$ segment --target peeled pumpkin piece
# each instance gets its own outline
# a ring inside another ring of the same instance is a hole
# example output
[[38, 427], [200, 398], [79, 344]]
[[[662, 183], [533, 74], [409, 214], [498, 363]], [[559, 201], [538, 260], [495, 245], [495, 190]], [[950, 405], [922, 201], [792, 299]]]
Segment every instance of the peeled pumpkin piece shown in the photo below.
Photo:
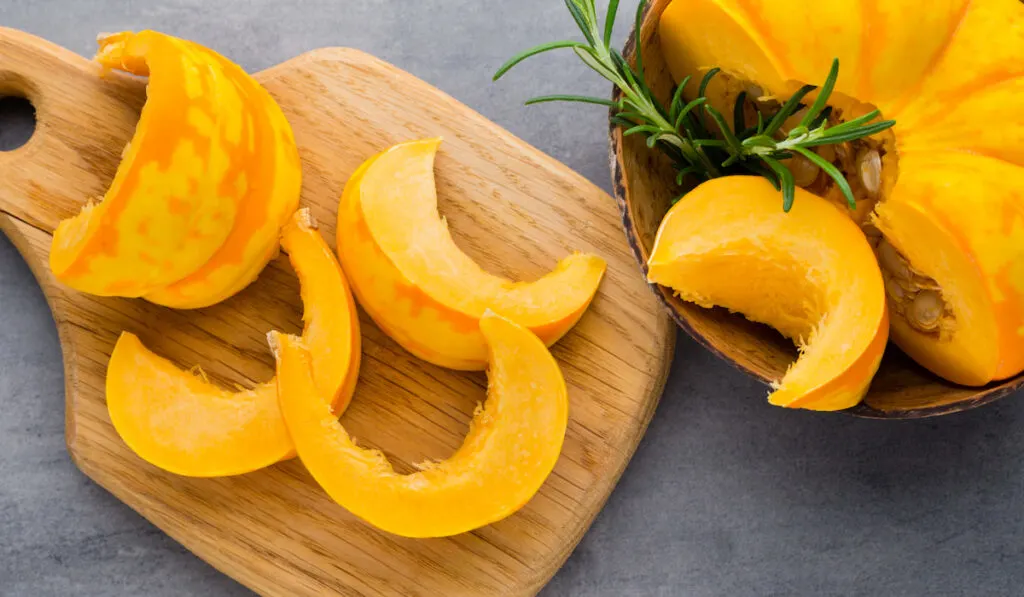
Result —
[[491, 352], [487, 403], [477, 409], [463, 445], [448, 460], [423, 466], [421, 471], [407, 475], [397, 474], [381, 451], [359, 448], [325, 405], [312, 379], [309, 354], [299, 338], [272, 333], [270, 339], [278, 360], [279, 397], [284, 418], [303, 464], [332, 499], [356, 516], [387, 533], [416, 538], [441, 537], [467, 532], [502, 519], [521, 509], [536, 493], [557, 463], [569, 418], [566, 386], [557, 363], [542, 342], [532, 332], [490, 311], [481, 316], [480, 327]]
[[872, 219], [885, 236], [879, 254], [890, 302], [891, 334], [895, 343], [925, 368], [954, 383], [976, 387], [1024, 372], [1024, 219], [1024, 148], [1024, 4], [1016, 0], [942, 0], [924, 5], [916, 0], [830, 0], [826, 2], [737, 0], [674, 0], [660, 17], [659, 33], [665, 58], [676, 82], [714, 65], [738, 79], [760, 87], [766, 95], [785, 96], [802, 83], [819, 83], [834, 56], [842, 63], [836, 91], [862, 104], [877, 106], [885, 119], [894, 119], [894, 146], [883, 159], [882, 191]]
[[101, 37], [97, 61], [105, 67], [148, 77], [147, 98], [137, 128], [111, 185], [101, 203], [89, 204], [78, 216], [62, 222], [55, 231], [50, 258], [51, 269], [60, 281], [78, 290], [104, 296], [145, 297], [153, 302], [179, 308], [204, 307], [229, 297], [251, 282], [276, 252], [280, 228], [297, 207], [301, 181], [297, 151], [289, 125], [271, 96], [240, 68], [205, 47], [153, 31], [119, 33]]
[[888, 319], [883, 281], [871, 247], [857, 225], [829, 201], [797, 188], [793, 209], [788, 214], [779, 209], [779, 192], [761, 177], [733, 176], [709, 180], [697, 187], [670, 209], [660, 227], [648, 265], [648, 280], [671, 288], [683, 299], [705, 307], [719, 306], [740, 313], [752, 321], [767, 324], [795, 342], [801, 353], [782, 378], [774, 383], [768, 402], [778, 406], [816, 410], [840, 410], [854, 406], [863, 398], [880, 363], [888, 335]]
[[[129, 447], [144, 460], [169, 472], [192, 477], [210, 477], [244, 474], [294, 456], [294, 446], [282, 419], [277, 396], [277, 384], [273, 380], [249, 390], [229, 391], [216, 386], [200, 373], [182, 370], [170, 361], [150, 352], [135, 335], [124, 331], [111, 355], [106, 382], [107, 407], [114, 427]], [[313, 381], [323, 408], [337, 416], [347, 407], [354, 389], [360, 362], [360, 337], [353, 299], [332, 252], [312, 225], [309, 214], [302, 209], [284, 229], [282, 241], [300, 278], [305, 312], [304, 340], [310, 350]]]
[[479, 324], [482, 316], [489, 309], [530, 329], [548, 346], [556, 342], [578, 322], [595, 295], [606, 268], [605, 262], [597, 256], [576, 253], [563, 259], [552, 272], [533, 282], [514, 282], [486, 272], [456, 245], [445, 220], [439, 217], [433, 168], [440, 138], [401, 143], [367, 160], [351, 177], [344, 190], [339, 209], [338, 253], [358, 300], [382, 330], [417, 357], [440, 366], [461, 370], [484, 370], [488, 363], [488, 348]]

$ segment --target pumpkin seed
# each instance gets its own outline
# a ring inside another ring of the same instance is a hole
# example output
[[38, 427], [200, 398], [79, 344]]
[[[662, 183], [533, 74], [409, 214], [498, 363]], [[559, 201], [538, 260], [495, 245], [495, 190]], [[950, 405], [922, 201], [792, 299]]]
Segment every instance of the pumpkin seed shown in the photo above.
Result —
[[881, 267], [891, 275], [900, 279], [908, 281], [912, 279], [911, 273], [907, 262], [903, 257], [888, 240], [883, 238], [878, 245], [878, 257]]
[[873, 149], [865, 149], [858, 155], [857, 164], [861, 182], [865, 190], [872, 196], [877, 196], [881, 188], [881, 170], [882, 166], [879, 152]]
[[945, 307], [942, 297], [937, 291], [931, 290], [921, 290], [914, 299], [912, 307], [908, 312], [908, 322], [917, 329], [924, 331], [932, 331], [937, 328]]

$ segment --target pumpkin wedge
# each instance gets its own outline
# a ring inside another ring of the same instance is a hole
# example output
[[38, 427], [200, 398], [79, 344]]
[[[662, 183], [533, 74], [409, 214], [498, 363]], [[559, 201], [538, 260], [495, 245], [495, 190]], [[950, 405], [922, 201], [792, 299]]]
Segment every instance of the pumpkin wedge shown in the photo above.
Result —
[[289, 124], [270, 95], [240, 68], [206, 47], [152, 31], [118, 33], [102, 37], [96, 60], [105, 67], [148, 77], [147, 98], [137, 128], [104, 200], [87, 206], [79, 215], [61, 223], [55, 231], [50, 260], [55, 277], [72, 288], [95, 294], [146, 298], [157, 303], [180, 308], [203, 307], [223, 300], [251, 283], [276, 252], [280, 228], [297, 208], [301, 177], [297, 151]]
[[682, 298], [705, 307], [721, 306], [774, 328], [796, 343], [801, 353], [782, 379], [776, 382], [768, 401], [779, 406], [817, 410], [840, 410], [857, 404], [866, 392], [880, 362], [887, 341], [888, 323], [883, 280], [870, 245], [855, 223], [829, 201], [799, 189], [792, 210], [787, 214], [779, 208], [779, 192], [761, 177], [739, 176], [714, 179], [703, 183], [672, 207], [661, 224], [648, 265], [648, 280], [671, 288]]
[[465, 442], [452, 457], [409, 475], [398, 475], [381, 452], [357, 447], [319, 395], [313, 379], [310, 355], [299, 338], [273, 333], [269, 337], [278, 359], [278, 380], [281, 409], [301, 460], [315, 479], [335, 501], [361, 519], [382, 530], [406, 537], [441, 537], [464, 533], [507, 517], [525, 505], [539, 489], [558, 460], [569, 416], [566, 387], [557, 363], [542, 342], [528, 330], [490, 311], [480, 318], [481, 331], [490, 349], [488, 401], [475, 413]]
[[[135, 335], [124, 331], [111, 356], [106, 380], [107, 406], [116, 431], [137, 455], [159, 468], [184, 476], [207, 477], [243, 474], [294, 456], [294, 449], [280, 412], [274, 380], [249, 390], [229, 391], [149, 351]], [[330, 249], [313, 226], [307, 211], [302, 209], [283, 230], [282, 242], [300, 279], [305, 313], [304, 339], [311, 351], [312, 376], [325, 410], [339, 415], [347, 406], [355, 386], [360, 360], [360, 334], [353, 301], [343, 274]]]
[[552, 272], [534, 282], [518, 283], [487, 273], [455, 245], [445, 220], [439, 218], [433, 164], [441, 139], [430, 139], [400, 144], [368, 160], [349, 178], [339, 206], [338, 254], [360, 304], [382, 329], [413, 355], [437, 365], [459, 370], [481, 370], [487, 367], [488, 350], [479, 322], [485, 311], [492, 310], [530, 329], [549, 346], [562, 337], [579, 320], [595, 295], [606, 267], [604, 260], [592, 255], [574, 254], [563, 259]]
[[976, 387], [1024, 372], [1024, 113], [1024, 4], [1015, 0], [945, 0], [924, 5], [913, 0], [829, 0], [820, 2], [732, 0], [674, 0], [660, 17], [659, 32], [663, 53], [675, 80], [699, 81], [702, 69], [718, 65], [726, 76], [715, 83], [718, 107], [731, 105], [738, 89], [754, 89], [765, 97], [786, 98], [804, 83], [818, 81], [834, 57], [844, 65], [836, 86], [837, 112], [845, 121], [872, 107], [897, 123], [890, 133], [872, 138], [853, 169], [844, 168], [836, 146], [827, 157], [854, 181], [865, 175], [867, 193], [858, 199], [858, 221], [881, 232], [875, 248], [885, 281], [892, 318], [893, 341], [919, 363], [947, 380]]

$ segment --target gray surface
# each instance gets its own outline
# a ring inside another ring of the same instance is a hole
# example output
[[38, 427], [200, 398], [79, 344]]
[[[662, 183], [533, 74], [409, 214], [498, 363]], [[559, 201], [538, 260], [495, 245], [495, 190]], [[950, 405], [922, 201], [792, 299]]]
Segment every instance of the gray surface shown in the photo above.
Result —
[[[681, 337], [669, 387], [646, 439], [604, 512], [544, 595], [1020, 595], [1024, 584], [1024, 464], [1024, 401], [1010, 399], [980, 410], [930, 421], [886, 423], [773, 409], [764, 402], [764, 389]], [[561, 91], [605, 94], [605, 86], [567, 56], [544, 58], [515, 72], [499, 86], [488, 83], [490, 74], [505, 58], [526, 45], [571, 35], [571, 23], [558, 0], [324, 0], [316, 2], [168, 0], [159, 3], [68, 0], [57, 2], [0, 0], [0, 24], [32, 32], [88, 55], [96, 32], [151, 27], [209, 44], [252, 69], [260, 69], [315, 47], [344, 44], [372, 52], [435, 84], [607, 188], [605, 125], [601, 109], [520, 106], [527, 95]], [[249, 592], [200, 561], [80, 474], [67, 457], [63, 442], [63, 383], [56, 334], [42, 295], [11, 245], [0, 237], [0, 558], [0, 595], [41, 597], [49, 595], [132, 596], [245, 595]]]

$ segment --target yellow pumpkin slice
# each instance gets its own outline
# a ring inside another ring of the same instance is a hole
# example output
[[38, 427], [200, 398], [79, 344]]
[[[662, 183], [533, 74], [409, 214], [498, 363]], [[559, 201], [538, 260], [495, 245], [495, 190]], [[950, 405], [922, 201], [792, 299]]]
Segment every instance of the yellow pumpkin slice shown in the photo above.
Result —
[[459, 370], [483, 370], [487, 364], [487, 346], [478, 322], [488, 308], [530, 329], [551, 346], [576, 324], [594, 297], [606, 267], [604, 260], [592, 255], [574, 254], [563, 259], [552, 272], [535, 282], [518, 283], [487, 273], [455, 245], [446, 222], [438, 216], [433, 163], [441, 139], [431, 139], [400, 144], [366, 161], [346, 184], [339, 209], [338, 254], [361, 305], [380, 327], [413, 355], [438, 365]]
[[720, 306], [771, 326], [796, 343], [801, 353], [768, 398], [775, 405], [819, 410], [840, 410], [857, 404], [865, 394], [881, 360], [887, 339], [888, 321], [882, 277], [871, 247], [856, 224], [829, 201], [798, 189], [793, 208], [788, 214], [779, 209], [779, 193], [761, 177], [737, 176], [706, 181], [671, 208], [662, 223], [648, 264], [650, 281], [672, 288], [680, 297], [705, 307]]
[[481, 316], [480, 327], [490, 351], [490, 378], [487, 402], [475, 414], [466, 441], [452, 457], [409, 475], [398, 475], [381, 452], [358, 447], [323, 402], [313, 381], [310, 356], [298, 338], [272, 333], [270, 338], [278, 359], [278, 380], [281, 409], [301, 460], [316, 480], [335, 501], [355, 515], [381, 530], [407, 537], [442, 537], [466, 532], [503, 519], [524, 506], [540, 488], [558, 460], [569, 416], [566, 387], [557, 363], [542, 342], [528, 330], [490, 311]]
[[[178, 368], [175, 364], [149, 351], [135, 335], [124, 331], [116, 346], [108, 366], [106, 388], [108, 410], [116, 431], [137, 455], [159, 468], [184, 476], [205, 477], [243, 474], [294, 456], [294, 449], [281, 415], [274, 381], [258, 385], [253, 390], [229, 391], [218, 387], [203, 376]], [[282, 241], [301, 280], [305, 315], [304, 339], [311, 351], [312, 376], [324, 409], [339, 415], [347, 406], [354, 388], [360, 361], [360, 335], [352, 298], [338, 263], [303, 209], [284, 229]]]
[[177, 307], [201, 307], [223, 300], [252, 281], [276, 251], [280, 227], [297, 207], [300, 184], [300, 168], [291, 129], [269, 94], [237, 66], [205, 47], [153, 31], [119, 33], [101, 38], [97, 61], [106, 67], [149, 77], [146, 102], [133, 138], [105, 198], [57, 226], [49, 261], [56, 277], [69, 286], [92, 294], [150, 298], [155, 302]]

